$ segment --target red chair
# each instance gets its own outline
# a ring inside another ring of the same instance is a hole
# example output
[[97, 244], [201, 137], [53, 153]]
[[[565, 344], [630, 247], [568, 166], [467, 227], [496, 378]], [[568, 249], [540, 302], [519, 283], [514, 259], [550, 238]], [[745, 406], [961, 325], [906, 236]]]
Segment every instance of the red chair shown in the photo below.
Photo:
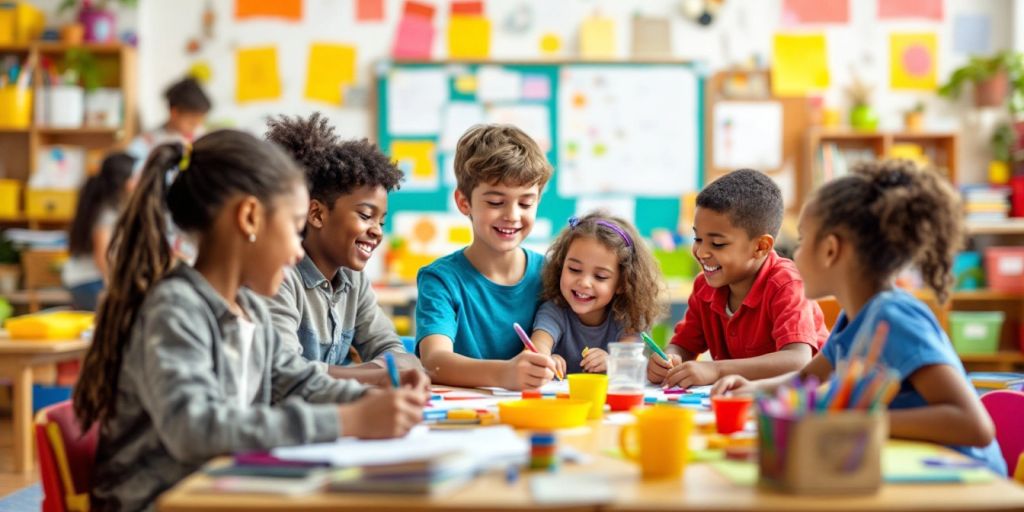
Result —
[[83, 434], [74, 415], [71, 401], [65, 401], [40, 410], [35, 417], [38, 458], [44, 496], [42, 506], [43, 512], [61, 512], [88, 511], [90, 485], [98, 439], [98, 424], [94, 424], [88, 431]]
[[1019, 459], [1024, 451], [1024, 392], [1009, 390], [997, 390], [982, 395], [981, 400], [992, 419], [996, 430], [996, 437], [1007, 465], [1009, 475], [1013, 477]]

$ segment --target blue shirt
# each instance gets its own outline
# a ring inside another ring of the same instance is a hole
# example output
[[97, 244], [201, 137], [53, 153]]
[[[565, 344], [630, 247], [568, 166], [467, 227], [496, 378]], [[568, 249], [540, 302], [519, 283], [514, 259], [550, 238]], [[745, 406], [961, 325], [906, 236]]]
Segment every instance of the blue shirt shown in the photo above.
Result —
[[[879, 358], [880, 362], [899, 372], [902, 386], [890, 405], [890, 409], [903, 409], [926, 406], [927, 402], [911, 383], [909, 377], [920, 368], [931, 365], [942, 364], [952, 366], [967, 380], [962, 364], [954, 351], [949, 339], [928, 307], [911, 295], [901, 290], [881, 292], [874, 296], [851, 322], [845, 312], [841, 312], [828, 339], [821, 352], [835, 369], [837, 361], [847, 359], [865, 318], [869, 318], [867, 337], [873, 335], [875, 325], [884, 320], [890, 325], [887, 341]], [[986, 464], [999, 475], [1006, 476], [1007, 469], [997, 442], [993, 442], [986, 447], [952, 446], [949, 447]]]
[[516, 321], [529, 333], [539, 302], [543, 256], [525, 249], [526, 269], [522, 279], [514, 285], [502, 285], [494, 283], [481, 274], [464, 255], [463, 249], [438, 259], [420, 270], [417, 277], [418, 293], [416, 308], [416, 328], [417, 344], [426, 336], [440, 334], [453, 340], [455, 353], [477, 359], [511, 359], [525, 348], [511, 326]]

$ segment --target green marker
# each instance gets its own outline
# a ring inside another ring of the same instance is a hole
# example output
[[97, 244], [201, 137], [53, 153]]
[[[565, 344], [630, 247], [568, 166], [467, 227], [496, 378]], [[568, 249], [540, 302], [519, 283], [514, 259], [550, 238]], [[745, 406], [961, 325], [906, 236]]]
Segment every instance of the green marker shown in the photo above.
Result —
[[641, 336], [643, 340], [652, 351], [659, 356], [665, 360], [671, 365], [671, 361], [665, 353], [654, 341], [647, 333], [641, 331]]

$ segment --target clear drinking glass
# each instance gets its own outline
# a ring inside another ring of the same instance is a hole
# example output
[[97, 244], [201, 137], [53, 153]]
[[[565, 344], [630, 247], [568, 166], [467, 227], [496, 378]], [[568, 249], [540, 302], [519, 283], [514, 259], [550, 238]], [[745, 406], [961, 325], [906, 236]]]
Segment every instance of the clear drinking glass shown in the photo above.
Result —
[[641, 342], [615, 342], [609, 344], [607, 401], [612, 411], [628, 411], [633, 407], [642, 405], [643, 401], [647, 362], [643, 352], [644, 346]]

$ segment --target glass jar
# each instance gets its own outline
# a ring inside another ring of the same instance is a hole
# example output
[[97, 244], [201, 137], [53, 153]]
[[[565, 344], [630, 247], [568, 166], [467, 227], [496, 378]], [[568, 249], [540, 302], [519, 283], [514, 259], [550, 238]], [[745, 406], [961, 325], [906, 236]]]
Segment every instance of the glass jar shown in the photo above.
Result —
[[609, 344], [607, 402], [612, 411], [627, 411], [632, 408], [643, 404], [647, 360], [644, 354], [644, 344], [639, 342], [614, 342]]

